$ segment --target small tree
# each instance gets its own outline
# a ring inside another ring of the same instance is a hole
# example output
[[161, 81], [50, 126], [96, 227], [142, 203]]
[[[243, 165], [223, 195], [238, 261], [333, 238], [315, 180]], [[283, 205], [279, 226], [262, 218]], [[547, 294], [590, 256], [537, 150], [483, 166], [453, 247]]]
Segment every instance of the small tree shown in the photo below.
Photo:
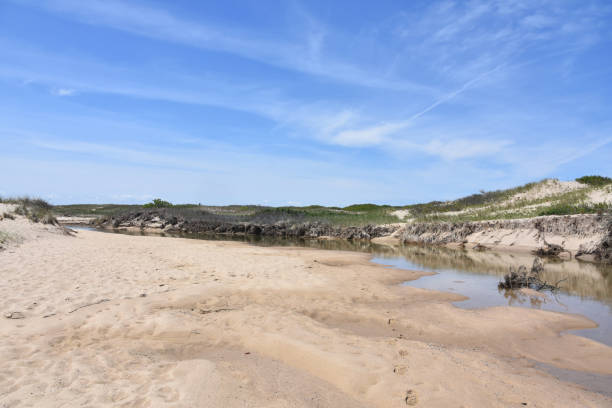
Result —
[[163, 200], [159, 198], [155, 198], [152, 202], [144, 204], [143, 207], [148, 208], [164, 208], [171, 207], [174, 205], [173, 204], [167, 201]]

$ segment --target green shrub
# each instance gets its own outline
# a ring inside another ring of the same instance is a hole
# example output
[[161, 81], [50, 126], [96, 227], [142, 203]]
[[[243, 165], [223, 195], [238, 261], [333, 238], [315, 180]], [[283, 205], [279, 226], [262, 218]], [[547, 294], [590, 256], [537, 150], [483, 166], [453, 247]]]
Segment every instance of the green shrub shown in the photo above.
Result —
[[540, 216], [549, 215], [561, 215], [584, 214], [588, 214], [610, 212], [612, 208], [609, 204], [605, 203], [589, 204], [577, 204], [559, 203], [542, 209], [536, 214]]
[[581, 183], [590, 185], [596, 187], [600, 187], [605, 185], [612, 184], [612, 178], [601, 176], [596, 175], [592, 175], [590, 176], [584, 176], [576, 179], [576, 181]]
[[366, 203], [364, 204], [356, 204], [345, 207], [343, 209], [347, 211], [359, 211], [363, 212], [378, 210], [384, 207], [374, 204]]
[[159, 198], [155, 198], [152, 202], [144, 204], [143, 207], [146, 208], [168, 208], [173, 207], [173, 204], [167, 201], [163, 200]]

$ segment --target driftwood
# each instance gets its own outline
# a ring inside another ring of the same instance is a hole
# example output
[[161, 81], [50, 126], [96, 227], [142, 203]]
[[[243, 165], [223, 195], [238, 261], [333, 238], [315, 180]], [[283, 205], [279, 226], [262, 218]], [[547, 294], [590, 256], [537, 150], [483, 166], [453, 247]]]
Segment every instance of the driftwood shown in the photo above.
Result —
[[553, 284], [551, 284], [541, 279], [540, 275], [544, 268], [541, 258], [536, 257], [530, 270], [528, 271], [526, 267], [522, 265], [516, 271], [514, 267], [510, 267], [509, 273], [505, 275], [503, 281], [499, 282], [498, 287], [500, 289], [511, 289], [530, 288], [538, 291], [545, 290], [555, 291], [559, 289], [559, 283], [567, 279], [563, 279]]

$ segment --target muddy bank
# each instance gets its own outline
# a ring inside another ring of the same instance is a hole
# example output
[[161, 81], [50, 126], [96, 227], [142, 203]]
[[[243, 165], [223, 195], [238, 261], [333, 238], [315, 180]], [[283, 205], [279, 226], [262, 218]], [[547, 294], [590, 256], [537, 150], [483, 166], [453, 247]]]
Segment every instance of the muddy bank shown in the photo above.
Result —
[[536, 251], [543, 255], [551, 255], [610, 263], [612, 259], [612, 215], [585, 214], [587, 215], [547, 216], [527, 219], [482, 221], [451, 223], [446, 222], [432, 223], [407, 223], [400, 234], [401, 241], [405, 243], [420, 243], [444, 245], [454, 245], [485, 249], [512, 249]]
[[210, 234], [251, 235], [297, 238], [324, 238], [324, 237], [353, 240], [354, 239], [369, 240], [373, 238], [389, 236], [401, 229], [403, 224], [351, 226], [343, 226], [327, 224], [319, 222], [295, 222], [279, 221], [266, 223], [262, 222], [251, 222], [229, 221], [222, 219], [207, 219], [203, 220], [182, 218], [169, 214], [162, 210], [154, 211], [139, 212], [91, 221], [97, 227], [109, 229], [141, 229], [153, 232], [182, 233], [189, 234]]

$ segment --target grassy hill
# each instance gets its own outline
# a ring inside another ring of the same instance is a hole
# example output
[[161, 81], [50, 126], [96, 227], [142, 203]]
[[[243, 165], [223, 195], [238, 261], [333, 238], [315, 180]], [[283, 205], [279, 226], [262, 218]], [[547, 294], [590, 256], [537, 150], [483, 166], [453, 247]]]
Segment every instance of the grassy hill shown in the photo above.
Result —
[[556, 179], [548, 179], [505, 190], [483, 192], [447, 202], [433, 202], [403, 207], [409, 211], [409, 217], [421, 221], [467, 221], [474, 220], [527, 218], [545, 215], [561, 215], [609, 212], [612, 208], [612, 179], [599, 176], [586, 176], [573, 181], [560, 181]]
[[53, 207], [53, 212], [58, 216], [88, 216], [105, 217], [153, 208], [157, 205], [170, 209], [177, 214], [185, 217], [206, 219], [224, 217], [230, 222], [259, 220], [271, 222], [282, 221], [316, 221], [340, 225], [386, 224], [406, 221], [464, 221], [473, 220], [527, 218], [542, 215], [557, 215], [608, 212], [612, 211], [612, 179], [600, 176], [587, 176], [571, 181], [561, 181], [554, 179], [548, 179], [505, 190], [485, 191], [451, 201], [434, 201], [427, 203], [401, 206], [378, 205], [369, 203], [352, 205], [342, 208], [337, 207], [307, 206], [270, 207], [253, 205], [210, 206], [195, 204], [173, 205], [162, 200], [144, 205], [91, 204], [62, 205]]

